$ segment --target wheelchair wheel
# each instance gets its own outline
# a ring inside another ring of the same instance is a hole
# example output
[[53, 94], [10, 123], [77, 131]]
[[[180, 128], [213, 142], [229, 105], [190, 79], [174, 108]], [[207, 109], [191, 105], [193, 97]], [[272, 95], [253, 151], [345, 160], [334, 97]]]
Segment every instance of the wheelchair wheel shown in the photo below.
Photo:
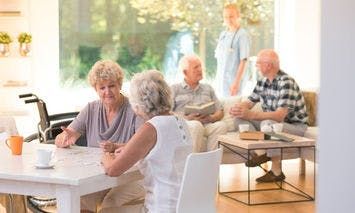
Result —
[[[32, 212], [37, 213], [52, 213], [56, 212], [55, 208], [54, 208], [56, 205], [56, 199], [54, 198], [45, 198], [41, 197], [27, 196], [27, 201], [28, 207]], [[49, 209], [54, 209], [52, 210], [47, 210]]]

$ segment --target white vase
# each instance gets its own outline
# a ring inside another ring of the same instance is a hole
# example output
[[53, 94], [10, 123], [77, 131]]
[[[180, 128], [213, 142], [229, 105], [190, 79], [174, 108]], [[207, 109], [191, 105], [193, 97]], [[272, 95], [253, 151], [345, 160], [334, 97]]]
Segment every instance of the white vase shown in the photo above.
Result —
[[29, 56], [30, 52], [31, 52], [31, 47], [30, 43], [20, 43], [19, 51], [21, 56]]
[[9, 56], [10, 51], [9, 44], [6, 44], [0, 43], [0, 57], [5, 57]]

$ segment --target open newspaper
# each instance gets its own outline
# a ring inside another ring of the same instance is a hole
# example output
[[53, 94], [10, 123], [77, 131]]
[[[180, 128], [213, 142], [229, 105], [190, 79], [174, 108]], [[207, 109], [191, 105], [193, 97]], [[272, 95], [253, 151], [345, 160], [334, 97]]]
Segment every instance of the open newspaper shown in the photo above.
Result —
[[215, 103], [213, 102], [207, 102], [209, 103], [198, 105], [186, 105], [184, 109], [185, 116], [186, 115], [193, 113], [199, 114], [202, 115], [206, 115], [213, 114], [215, 111]]

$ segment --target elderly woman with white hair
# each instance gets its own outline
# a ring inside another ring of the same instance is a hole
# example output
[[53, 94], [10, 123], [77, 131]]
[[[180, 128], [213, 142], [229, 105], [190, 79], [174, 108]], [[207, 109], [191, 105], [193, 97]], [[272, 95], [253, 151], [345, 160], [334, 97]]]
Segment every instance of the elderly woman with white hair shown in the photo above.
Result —
[[[143, 120], [137, 117], [133, 111], [127, 97], [120, 93], [124, 76], [123, 70], [118, 64], [110, 60], [100, 60], [93, 65], [88, 75], [89, 82], [99, 96], [99, 100], [96, 100], [89, 103], [85, 107], [67, 128], [62, 127], [63, 132], [56, 137], [55, 141], [56, 147], [68, 147], [74, 144], [81, 135], [85, 135], [89, 147], [100, 147], [106, 152], [113, 152], [132, 137], [143, 122]], [[140, 183], [135, 182], [126, 185], [83, 196], [81, 200], [81, 204], [82, 212], [96, 212], [98, 206], [101, 206], [102, 213], [107, 208], [112, 208], [119, 207], [137, 199], [144, 198], [144, 190]]]
[[139, 211], [152, 212], [175, 212], [179, 192], [185, 163], [187, 157], [192, 151], [192, 144], [187, 125], [183, 118], [177, 116], [171, 113], [172, 102], [170, 89], [160, 72], [152, 70], [136, 74], [131, 81], [131, 93], [130, 102], [135, 113], [147, 121], [142, 126], [124, 147], [116, 150], [115, 155], [105, 154], [102, 158], [102, 162], [106, 172], [110, 176], [119, 176], [139, 161], [138, 167], [144, 176], [144, 187], [146, 191], [145, 203]]

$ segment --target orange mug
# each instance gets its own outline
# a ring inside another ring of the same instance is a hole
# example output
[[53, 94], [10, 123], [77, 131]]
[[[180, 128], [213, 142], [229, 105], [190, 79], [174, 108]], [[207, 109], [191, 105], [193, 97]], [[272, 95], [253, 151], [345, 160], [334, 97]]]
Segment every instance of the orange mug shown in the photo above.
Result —
[[[11, 150], [13, 155], [21, 155], [22, 153], [23, 137], [21, 136], [11, 136], [6, 140], [6, 144]], [[8, 142], [9, 140], [9, 144]]]

